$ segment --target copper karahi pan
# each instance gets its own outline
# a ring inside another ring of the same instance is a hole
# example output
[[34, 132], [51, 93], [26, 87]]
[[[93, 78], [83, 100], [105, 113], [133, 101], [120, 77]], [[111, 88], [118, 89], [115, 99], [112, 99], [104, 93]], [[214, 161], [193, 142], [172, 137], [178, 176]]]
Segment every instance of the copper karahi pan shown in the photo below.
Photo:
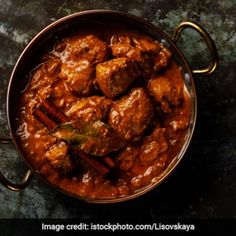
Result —
[[[12, 142], [23, 158], [29, 168], [24, 177], [22, 183], [16, 184], [9, 181], [0, 173], [0, 180], [3, 185], [10, 190], [17, 191], [21, 190], [28, 186], [33, 174], [39, 175], [41, 179], [54, 188], [68, 195], [87, 201], [95, 203], [112, 203], [124, 201], [140, 196], [156, 187], [171, 174], [185, 154], [191, 140], [195, 126], [197, 114], [197, 98], [193, 78], [195, 74], [208, 75], [216, 70], [218, 63], [218, 54], [214, 43], [208, 33], [202, 27], [195, 23], [189, 21], [180, 23], [176, 28], [172, 36], [168, 36], [160, 29], [141, 18], [122, 12], [107, 10], [92, 10], [75, 13], [62, 18], [54, 22], [45, 28], [34, 37], [21, 54], [12, 72], [9, 82], [7, 96], [7, 114], [8, 124], [11, 136], [9, 138], [1, 137], [0, 140], [1, 144]], [[161, 175], [156, 181], [146, 186], [139, 191], [131, 195], [109, 199], [89, 199], [66, 192], [51, 183], [35, 169], [24, 155], [20, 147], [18, 138], [16, 134], [15, 120], [20, 96], [22, 91], [28, 83], [29, 78], [28, 74], [36, 67], [39, 59], [37, 56], [41, 51], [51, 47], [57, 40], [65, 35], [69, 31], [79, 26], [80, 23], [89, 24], [92, 22], [99, 22], [103, 24], [110, 22], [127, 25], [134, 30], [139, 31], [161, 42], [173, 52], [174, 60], [182, 69], [183, 76], [185, 85], [190, 95], [192, 107], [190, 123], [188, 128], [186, 140], [181, 150]], [[206, 69], [192, 70], [181, 51], [176, 45], [179, 39], [181, 32], [187, 28], [192, 28], [200, 34], [206, 43], [211, 55], [211, 63]]]

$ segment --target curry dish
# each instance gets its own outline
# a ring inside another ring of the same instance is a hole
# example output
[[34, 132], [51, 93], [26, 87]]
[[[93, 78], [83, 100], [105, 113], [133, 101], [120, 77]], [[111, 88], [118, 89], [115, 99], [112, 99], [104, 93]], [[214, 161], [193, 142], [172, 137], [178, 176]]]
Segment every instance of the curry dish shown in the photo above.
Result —
[[20, 110], [17, 120], [17, 132], [23, 152], [33, 167], [52, 184], [69, 193], [90, 199], [105, 199], [132, 195], [148, 185], [155, 183], [168, 166], [179, 153], [185, 141], [189, 123], [191, 110], [190, 97], [183, 81], [181, 69], [174, 60], [171, 50], [149, 36], [130, 30], [111, 30], [105, 33], [93, 32], [81, 32], [65, 38], [56, 42], [52, 50], [44, 55], [38, 67], [30, 73], [30, 82], [22, 93]]

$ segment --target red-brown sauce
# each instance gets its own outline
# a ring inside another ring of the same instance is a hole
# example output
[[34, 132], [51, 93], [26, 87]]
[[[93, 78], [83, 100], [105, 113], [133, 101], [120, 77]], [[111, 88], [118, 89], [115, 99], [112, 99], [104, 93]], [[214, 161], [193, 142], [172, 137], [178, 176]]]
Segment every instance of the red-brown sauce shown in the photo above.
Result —
[[[23, 152], [33, 167], [41, 173], [49, 182], [62, 189], [75, 195], [92, 199], [103, 199], [131, 195], [151, 183], [160, 176], [180, 151], [184, 143], [189, 123], [191, 110], [190, 97], [184, 85], [180, 67], [173, 61], [171, 51], [155, 40], [142, 34], [130, 31], [112, 31], [104, 34], [91, 32], [81, 33], [64, 39], [56, 43], [53, 50], [45, 54], [40, 65], [32, 72], [30, 83], [22, 94], [17, 134], [18, 134]], [[95, 166], [97, 160], [102, 166]]]

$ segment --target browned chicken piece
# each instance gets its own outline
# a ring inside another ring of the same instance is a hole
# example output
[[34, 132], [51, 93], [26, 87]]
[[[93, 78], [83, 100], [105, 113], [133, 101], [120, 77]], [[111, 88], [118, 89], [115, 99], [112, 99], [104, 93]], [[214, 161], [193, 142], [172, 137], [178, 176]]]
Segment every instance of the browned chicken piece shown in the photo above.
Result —
[[[153, 78], [149, 80], [147, 88], [149, 93], [154, 100], [156, 102], [160, 105], [161, 109], [164, 113], [168, 113], [172, 111], [171, 107], [180, 105], [183, 99], [183, 82], [180, 70], [177, 67], [175, 70], [171, 69], [166, 71], [166, 73], [162, 75], [153, 77]], [[172, 64], [171, 67], [176, 67], [178, 66], [176, 64]], [[178, 74], [172, 74], [173, 70], [174, 72], [178, 71]]]
[[70, 117], [72, 120], [75, 119], [80, 119], [86, 122], [88, 122], [98, 120], [105, 120], [109, 113], [112, 102], [112, 101], [104, 97], [98, 96], [93, 96], [86, 98], [82, 98], [78, 100], [73, 104], [69, 108], [66, 112], [66, 115]]
[[65, 142], [61, 141], [60, 142], [55, 144], [47, 151], [45, 155], [50, 164], [56, 169], [65, 174], [70, 172], [74, 170], [77, 166], [76, 162], [77, 161], [73, 160], [73, 157], [69, 155], [69, 147]]
[[139, 73], [136, 62], [127, 58], [116, 58], [97, 65], [96, 68], [96, 80], [98, 84], [104, 95], [110, 98], [113, 98], [118, 95], [124, 92], [139, 75]]
[[83, 59], [84, 60], [88, 60], [90, 63], [95, 64], [105, 61], [108, 58], [109, 54], [109, 49], [107, 43], [101, 40], [97, 37], [94, 35], [91, 34], [87, 35], [82, 35], [78, 38], [79, 37], [73, 38], [69, 38], [65, 40], [60, 44], [58, 45], [56, 49], [56, 53], [59, 53], [63, 59], [63, 63], [65, 63], [68, 61], [75, 61]]
[[141, 147], [140, 155], [139, 157], [141, 162], [145, 165], [149, 165], [160, 156], [160, 154], [164, 153], [168, 148], [168, 143], [165, 137], [165, 128], [156, 128], [153, 133], [149, 136], [145, 137], [144, 141]]
[[141, 135], [148, 125], [149, 124], [153, 114], [153, 109], [152, 104], [149, 98], [143, 89], [144, 88], [135, 88], [127, 95], [123, 97], [115, 103], [111, 110], [109, 114], [109, 124], [117, 133], [120, 137], [125, 139], [130, 140], [137, 136]]
[[82, 60], [71, 61], [67, 63], [64, 63], [61, 67], [61, 71], [59, 75], [59, 77], [65, 79], [65, 80], [69, 87], [71, 91], [79, 95], [90, 95], [93, 89], [94, 71], [89, 61], [85, 59], [80, 59]]

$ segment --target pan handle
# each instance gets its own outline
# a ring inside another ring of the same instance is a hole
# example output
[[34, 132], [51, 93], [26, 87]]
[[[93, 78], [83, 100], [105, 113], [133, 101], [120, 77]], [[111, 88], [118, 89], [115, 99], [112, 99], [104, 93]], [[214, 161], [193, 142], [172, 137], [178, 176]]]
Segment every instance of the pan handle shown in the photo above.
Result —
[[196, 69], [192, 71], [194, 75], [195, 74], [204, 74], [208, 75], [213, 73], [216, 69], [219, 63], [219, 58], [217, 50], [214, 42], [211, 37], [207, 32], [206, 30], [196, 23], [190, 21], [186, 21], [179, 24], [175, 30], [172, 36], [172, 41], [173, 39], [174, 43], [177, 43], [180, 36], [181, 31], [187, 28], [191, 28], [197, 31], [203, 38], [206, 43], [211, 55], [212, 62], [211, 63], [207, 68], [201, 69]]
[[[28, 170], [24, 176], [22, 182], [18, 184], [13, 183], [6, 179], [0, 171], [0, 183], [4, 186], [10, 190], [14, 191], [18, 191], [22, 190], [28, 186], [32, 178], [32, 171], [30, 170]], [[0, 137], [0, 143], [5, 144], [12, 143], [12, 138], [6, 137]]]

